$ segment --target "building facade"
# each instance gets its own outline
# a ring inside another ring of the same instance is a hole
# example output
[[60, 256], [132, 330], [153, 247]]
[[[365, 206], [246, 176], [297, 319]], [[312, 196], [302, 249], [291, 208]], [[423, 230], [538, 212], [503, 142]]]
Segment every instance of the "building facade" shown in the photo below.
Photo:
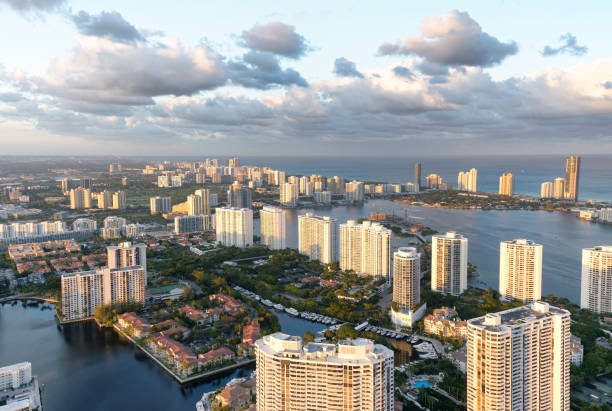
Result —
[[572, 201], [578, 201], [579, 191], [580, 156], [568, 156], [566, 159], [566, 169], [565, 188], [564, 199]]
[[308, 256], [312, 260], [318, 260], [324, 264], [334, 263], [338, 261], [338, 227], [336, 219], [326, 217], [314, 216], [311, 212], [303, 215], [298, 216], [298, 222], [299, 252]]
[[175, 217], [174, 222], [174, 230], [175, 234], [182, 234], [196, 232], [207, 231], [211, 229], [211, 216], [201, 214], [203, 215], [183, 216], [179, 216]]
[[514, 177], [512, 173], [508, 172], [509, 173], [504, 173], [500, 176], [499, 181], [499, 194], [506, 196], [512, 196], [514, 193]]
[[542, 279], [542, 245], [537, 244], [532, 241], [524, 239], [517, 239], [510, 241], [502, 241], [500, 244], [500, 282], [499, 291], [503, 298], [510, 299], [515, 299], [527, 302], [537, 301], [541, 299]]
[[243, 248], [253, 245], [253, 211], [249, 208], [240, 208], [222, 207], [216, 209], [215, 220], [216, 240], [223, 245], [229, 247], [233, 246]]
[[152, 215], [159, 214], [168, 213], [172, 211], [171, 197], [163, 197], [158, 196], [150, 198], [150, 211]]
[[352, 181], [346, 184], [346, 188], [345, 199], [349, 202], [364, 202], [364, 183], [359, 181]]
[[535, 302], [528, 305], [468, 320], [467, 364], [467, 411], [504, 411], [508, 410], [543, 411], [570, 411], [570, 315], [568, 311], [553, 307], [543, 302]]
[[541, 185], [541, 192], [540, 197], [544, 199], [554, 198], [554, 187], [552, 182], [543, 182]]
[[286, 206], [291, 207], [295, 207], [297, 202], [298, 194], [298, 185], [291, 183], [284, 183], [280, 185], [280, 204]]
[[250, 189], [241, 185], [237, 182], [234, 182], [230, 187], [227, 192], [227, 197], [228, 207], [233, 208], [252, 208], [252, 195]]
[[273, 250], [286, 249], [286, 228], [285, 213], [283, 209], [275, 207], [265, 206], [260, 212], [260, 222], [261, 244]]
[[394, 411], [394, 378], [393, 351], [366, 339], [344, 340], [335, 344], [309, 343], [302, 347], [301, 338], [280, 333], [274, 333], [255, 342], [256, 362], [257, 409], [269, 411], [298, 410], [316, 410], [339, 411], [352, 410], [375, 411]]
[[393, 254], [393, 286], [392, 307], [390, 312], [393, 323], [399, 326], [411, 327], [424, 315], [425, 309], [425, 304], [419, 307], [420, 301], [420, 256], [415, 247], [401, 247]]
[[[31, 362], [23, 362], [16, 364], [0, 367], [0, 392], [7, 390], [14, 390], [31, 383], [32, 377]], [[14, 408], [8, 407], [10, 411]]]
[[431, 288], [434, 291], [457, 296], [464, 292], [467, 288], [468, 238], [454, 232], [448, 232], [443, 235], [436, 235], [432, 236]]
[[343, 270], [351, 270], [359, 274], [364, 274], [386, 278], [389, 282], [391, 271], [390, 265], [391, 253], [391, 231], [380, 224], [366, 221], [359, 225], [355, 220], [350, 220], [345, 224], [339, 225], [339, 256], [340, 268]]
[[581, 297], [580, 307], [599, 314], [612, 313], [612, 246], [600, 246], [596, 247], [582, 249]]
[[473, 168], [468, 171], [463, 171], [459, 172], [458, 177], [458, 184], [457, 189], [460, 191], [477, 192], [477, 169]]

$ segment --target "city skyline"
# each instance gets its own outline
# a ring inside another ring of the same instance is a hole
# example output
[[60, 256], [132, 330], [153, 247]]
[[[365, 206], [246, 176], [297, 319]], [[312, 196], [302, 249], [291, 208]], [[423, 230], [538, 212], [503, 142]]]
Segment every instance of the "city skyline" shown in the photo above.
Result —
[[[5, 0], [0, 3], [0, 21], [19, 41], [4, 45], [0, 82], [0, 119], [7, 154], [107, 154], [186, 155], [205, 148], [212, 154], [266, 154], [289, 155], [309, 151], [315, 143], [317, 151], [329, 154], [382, 155], [405, 153], [431, 154], [560, 153], [572, 151], [582, 154], [602, 152], [612, 147], [607, 124], [612, 112], [612, 65], [605, 42], [596, 27], [606, 27], [601, 13], [588, 13], [589, 25], [577, 23], [571, 16], [584, 16], [585, 11], [572, 3], [554, 4], [561, 12], [550, 20], [548, 7], [539, 4], [517, 9], [509, 5], [490, 6], [470, 1], [457, 10], [451, 2], [410, 6], [409, 18], [393, 5], [311, 3], [309, 9], [267, 2], [245, 7], [240, 15], [231, 4], [200, 4], [193, 1], [174, 6], [104, 3], [104, 10], [91, 1], [47, 0], [22, 4]], [[180, 23], [166, 16], [183, 15]], [[513, 22], [521, 18], [521, 31]], [[333, 36], [340, 30], [348, 36]]]

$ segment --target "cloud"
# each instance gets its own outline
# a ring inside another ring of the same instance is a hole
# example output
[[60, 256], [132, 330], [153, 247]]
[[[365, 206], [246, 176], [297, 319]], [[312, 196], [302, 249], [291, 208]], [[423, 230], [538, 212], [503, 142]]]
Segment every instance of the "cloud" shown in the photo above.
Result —
[[401, 42], [382, 44], [379, 48], [379, 55], [414, 55], [419, 56], [430, 62], [453, 66], [463, 65], [470, 66], [488, 67], [498, 64], [507, 57], [518, 53], [518, 47], [514, 41], [505, 43], [482, 31], [481, 26], [466, 13], [455, 10], [441, 17], [432, 17], [424, 20], [421, 26], [422, 36], [412, 36]]
[[357, 70], [355, 63], [343, 57], [339, 57], [334, 62], [334, 73], [339, 76], [346, 77], [353, 77], [364, 78], [363, 74]]
[[277, 21], [264, 24], [257, 24], [250, 29], [242, 32], [241, 37], [243, 41], [243, 45], [250, 49], [273, 53], [286, 57], [296, 59], [302, 56], [307, 52], [309, 48], [304, 37], [296, 32], [294, 26], [285, 24]]
[[612, 89], [612, 81], [607, 81], [602, 84], [605, 89]]
[[41, 92], [58, 97], [95, 103], [139, 105], [153, 104], [152, 97], [168, 95], [190, 95], [203, 90], [211, 90], [226, 83], [227, 77], [221, 56], [205, 44], [199, 44], [188, 50], [176, 39], [164, 38], [152, 45], [141, 43], [130, 44], [114, 42], [104, 38], [76, 35], [77, 45], [71, 52], [52, 61], [47, 76], [30, 80]]
[[449, 68], [446, 66], [441, 64], [423, 61], [416, 64], [415, 67], [418, 70], [423, 74], [428, 75], [447, 75], [449, 72]]
[[227, 65], [228, 76], [232, 82], [250, 88], [265, 89], [279, 85], [296, 85], [302, 87], [308, 87], [307, 81], [296, 71], [290, 68], [286, 69], [282, 69], [276, 55], [268, 52], [262, 52], [253, 50], [243, 55], [242, 60], [230, 61]]
[[0, 0], [0, 5], [4, 4], [16, 11], [23, 14], [38, 13], [36, 14], [52, 12], [59, 10], [64, 4], [67, 0]]
[[144, 37], [133, 25], [128, 22], [117, 11], [107, 12], [103, 11], [97, 15], [90, 14], [84, 11], [81, 11], [71, 17], [77, 28], [82, 35], [101, 37], [114, 41], [123, 42], [143, 41]]
[[587, 53], [588, 49], [586, 46], [581, 46], [577, 44], [577, 40], [575, 36], [570, 33], [566, 33], [565, 35], [560, 36], [560, 41], [565, 43], [563, 45], [558, 47], [554, 48], [548, 45], [546, 45], [540, 53], [545, 57], [555, 56], [561, 54], [567, 54], [577, 56], [581, 56]]
[[402, 66], [397, 66], [393, 68], [393, 72], [398, 76], [408, 78], [413, 78], [413, 74], [411, 70], [409, 68]]

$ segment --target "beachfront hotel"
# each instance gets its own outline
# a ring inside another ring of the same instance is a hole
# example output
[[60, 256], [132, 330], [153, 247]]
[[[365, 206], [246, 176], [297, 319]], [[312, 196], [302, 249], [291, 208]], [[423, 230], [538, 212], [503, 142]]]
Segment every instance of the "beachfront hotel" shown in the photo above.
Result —
[[249, 208], [220, 207], [216, 209], [215, 218], [216, 240], [221, 244], [228, 247], [234, 246], [241, 248], [248, 247], [253, 244], [253, 211]]
[[338, 411], [353, 410], [390, 411], [394, 410], [394, 354], [392, 350], [366, 339], [344, 340], [336, 344], [322, 343], [309, 343], [303, 346], [301, 337], [278, 333], [274, 333], [255, 341], [256, 363], [256, 385], [257, 409], [269, 411], [294, 410], [315, 410]]
[[539, 410], [566, 411], [570, 410], [570, 315], [568, 311], [551, 306], [543, 302], [535, 302], [524, 306], [486, 315], [468, 321], [467, 361], [467, 411], [473, 411]]
[[283, 209], [269, 206], [264, 206], [260, 213], [260, 221], [261, 243], [271, 249], [275, 250], [286, 249], [286, 228], [285, 213]]
[[599, 246], [592, 248], [585, 248], [582, 252], [581, 295], [580, 307], [601, 314], [608, 313], [612, 313], [612, 246]]
[[390, 280], [391, 235], [391, 231], [380, 224], [367, 221], [360, 224], [353, 220], [349, 220], [346, 224], [341, 224], [339, 229], [340, 235], [340, 268], [343, 270], [351, 270], [359, 274], [365, 274]]
[[318, 260], [323, 264], [333, 263], [338, 261], [338, 227], [337, 220], [329, 217], [314, 216], [311, 212], [303, 215], [298, 216], [298, 222], [299, 252], [307, 256], [312, 260]]
[[452, 231], [445, 234], [432, 236], [431, 287], [432, 291], [458, 296], [467, 289], [467, 270], [468, 248], [468, 239], [461, 235]]
[[525, 302], [531, 302], [541, 300], [542, 280], [542, 245], [526, 239], [516, 239], [511, 241], [502, 241], [500, 244], [500, 278], [499, 293], [506, 299], [516, 299]]

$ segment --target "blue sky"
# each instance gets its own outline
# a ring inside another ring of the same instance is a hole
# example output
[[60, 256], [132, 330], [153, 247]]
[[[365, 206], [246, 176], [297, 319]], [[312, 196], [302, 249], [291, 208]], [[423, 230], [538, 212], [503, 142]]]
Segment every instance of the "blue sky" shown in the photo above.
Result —
[[[307, 2], [241, 2], [183, 1], [177, 2], [34, 0], [0, 0], [0, 26], [5, 39], [0, 46], [0, 135], [9, 154], [194, 154], [306, 154], [398, 154], [405, 153], [484, 154], [498, 152], [552, 153], [612, 151], [609, 123], [612, 118], [612, 63], [608, 44], [610, 3], [481, 1], [455, 2]], [[130, 39], [117, 37], [116, 26], [101, 26], [103, 12], [123, 29], [133, 29]], [[278, 52], [274, 43], [296, 40], [298, 49]], [[263, 32], [271, 43], [247, 42]], [[346, 63], [334, 71], [334, 62], [342, 57]], [[464, 47], [459, 54], [452, 51], [456, 43]], [[552, 51], [548, 57], [541, 53], [547, 45]], [[78, 23], [81, 10], [85, 20]]]

